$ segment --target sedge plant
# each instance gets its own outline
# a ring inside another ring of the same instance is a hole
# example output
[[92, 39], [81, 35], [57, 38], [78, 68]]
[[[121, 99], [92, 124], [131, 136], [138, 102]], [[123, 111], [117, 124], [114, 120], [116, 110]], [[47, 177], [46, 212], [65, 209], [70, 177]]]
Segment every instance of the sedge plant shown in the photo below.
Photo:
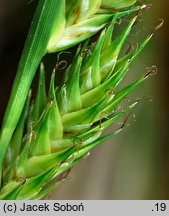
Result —
[[[138, 101], [130, 104], [122, 110], [116, 109], [122, 100], [150, 75], [155, 71], [151, 70], [129, 85], [125, 86], [119, 88], [119, 84], [136, 58], [151, 39], [154, 33], [152, 33], [138, 46], [121, 55], [126, 40], [131, 31], [133, 26], [137, 20], [138, 12], [146, 8], [146, 5], [137, 5], [135, 0], [39, 0], [38, 4], [28, 35], [19, 64], [8, 105], [4, 117], [0, 133], [0, 199], [41, 199], [44, 197], [61, 182], [65, 175], [70, 169], [87, 155], [90, 150], [119, 132], [123, 127], [123, 125], [117, 130], [109, 134], [102, 136], [103, 131], [132, 109], [136, 105]], [[47, 53], [58, 53], [74, 46], [76, 45], [76, 51], [72, 60], [62, 75], [62, 78], [57, 86], [55, 81], [57, 77], [56, 69], [53, 70], [48, 90], [46, 90], [45, 71], [45, 64], [41, 61]], [[112, 36], [116, 24], [120, 19], [126, 15], [130, 15], [130, 20], [119, 34], [112, 41]], [[32, 96], [31, 84], [39, 67], [39, 79], [35, 97]], [[92, 44], [90, 38], [97, 33], [95, 40]]]

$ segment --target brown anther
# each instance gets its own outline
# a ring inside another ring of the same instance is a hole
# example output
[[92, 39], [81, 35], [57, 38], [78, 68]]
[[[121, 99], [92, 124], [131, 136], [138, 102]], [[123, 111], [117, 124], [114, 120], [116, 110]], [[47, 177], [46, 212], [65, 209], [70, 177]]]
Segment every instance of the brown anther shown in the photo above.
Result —
[[110, 95], [114, 94], [114, 90], [112, 89], [108, 89], [106, 90], [105, 91], [105, 95], [108, 96], [112, 96]]
[[126, 125], [129, 118], [129, 116], [133, 113], [129, 113], [125, 118], [123, 122], [123, 123], [119, 129], [120, 130], [122, 130]]
[[67, 66], [67, 61], [65, 60], [60, 61], [60, 56], [63, 54], [71, 54], [71, 52], [63, 51], [64, 52], [60, 52], [57, 56], [57, 63], [56, 61], [55, 69], [62, 70], [66, 68]]
[[155, 27], [155, 31], [159, 30], [163, 25], [164, 23], [164, 19], [160, 18], [159, 21], [160, 23]]
[[75, 137], [73, 140], [73, 144], [74, 144], [77, 150], [78, 150], [81, 145], [83, 144], [83, 140], [79, 137]]
[[140, 9], [142, 10], [149, 9], [152, 7], [152, 4], [146, 4], [148, 5], [144, 4], [143, 4]]
[[90, 47], [89, 47], [85, 49], [81, 52], [81, 54], [82, 56], [86, 54], [90, 56], [92, 55], [92, 53], [90, 49]]
[[57, 59], [58, 63], [60, 60], [60, 56], [63, 54], [70, 54], [72, 53], [67, 51], [63, 51], [61, 52], [57, 55]]
[[34, 131], [31, 131], [29, 135], [28, 136], [28, 141], [31, 142], [31, 141], [36, 139], [36, 135]]
[[140, 97], [137, 97], [135, 100], [136, 103], [138, 103], [146, 100], [151, 101], [152, 101], [153, 97], [151, 96], [144, 96]]
[[159, 20], [160, 22], [153, 30], [151, 34], [150, 33], [149, 37], [152, 37], [156, 32], [157, 31], [162, 27], [164, 23], [164, 19], [160, 18]]
[[137, 50], [138, 46], [138, 43], [132, 44], [131, 42], [127, 41], [129, 45], [129, 46], [125, 54], [126, 55], [130, 53], [131, 51], [135, 52], [133, 51]]
[[29, 142], [29, 143], [34, 140], [36, 139], [36, 135], [34, 131], [32, 129], [29, 133], [24, 136], [23, 141], [24, 142]]
[[143, 77], [146, 78], [153, 75], [157, 74], [158, 68], [154, 65], [151, 67], [147, 67], [146, 70], [147, 74], [146, 72], [146, 75]]
[[15, 181], [20, 183], [20, 185], [24, 185], [26, 182], [26, 178], [22, 177], [19, 177], [15, 179]]
[[71, 171], [71, 168], [68, 169], [68, 170], [61, 174], [59, 180], [61, 181], [67, 178]]
[[63, 60], [59, 62], [55, 65], [55, 69], [62, 70], [66, 68], [67, 66], [67, 61], [65, 60]]
[[[137, 12], [137, 16], [140, 17], [142, 16], [142, 10], [140, 10]], [[137, 18], [137, 24], [140, 20], [141, 19], [138, 20]]]
[[52, 106], [53, 105], [53, 101], [52, 98], [49, 102], [49, 106]]
[[121, 18], [117, 18], [116, 20], [116, 24], [119, 25], [122, 23], [122, 19]]

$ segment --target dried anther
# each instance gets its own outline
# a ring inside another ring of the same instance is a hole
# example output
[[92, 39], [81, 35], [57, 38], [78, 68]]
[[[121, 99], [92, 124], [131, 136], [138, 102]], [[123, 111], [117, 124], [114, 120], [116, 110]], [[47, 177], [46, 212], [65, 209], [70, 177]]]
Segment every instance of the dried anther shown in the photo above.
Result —
[[105, 92], [106, 97], [107, 96], [110, 96], [114, 94], [114, 90], [112, 89], [107, 89]]
[[153, 31], [150, 35], [150, 37], [154, 35], [163, 25], [164, 23], [164, 19], [160, 18], [159, 21], [160, 23], [155, 27]]
[[55, 65], [55, 69], [62, 70], [66, 68], [67, 66], [67, 62], [68, 61], [64, 60], [62, 61], [61, 61]]
[[69, 175], [71, 171], [71, 168], [69, 169], [62, 174], [60, 176], [59, 181], [65, 180]]
[[150, 9], [152, 5], [153, 4], [146, 4], [148, 5], [144, 4], [143, 4], [140, 9], [142, 10], [146, 9]]
[[127, 125], [127, 121], [128, 121], [130, 115], [131, 117], [132, 113], [129, 113], [125, 118], [123, 122], [123, 123], [119, 129], [120, 130], [121, 130]]
[[24, 185], [26, 182], [26, 178], [20, 177], [16, 179], [15, 180], [15, 181], [20, 183], [20, 185]]
[[147, 67], [146, 70], [146, 76], [145, 74], [144, 78], [148, 78], [150, 76], [157, 74], [158, 68], [154, 65], [151, 67]]
[[66, 68], [68, 63], [66, 60], [60, 60], [60, 56], [63, 54], [71, 54], [71, 52], [65, 52], [67, 51], [63, 52], [60, 52], [57, 56], [57, 61], [55, 67], [55, 69], [62, 70]]
[[117, 18], [116, 23], [118, 25], [120, 25], [122, 23], [122, 19], [121, 18]]
[[74, 144], [77, 150], [78, 150], [81, 145], [83, 144], [83, 140], [79, 137], [75, 137], [73, 140], [73, 144]]
[[163, 25], [164, 23], [164, 19], [161, 18], [159, 19], [160, 23], [155, 27], [155, 31], [159, 30]]

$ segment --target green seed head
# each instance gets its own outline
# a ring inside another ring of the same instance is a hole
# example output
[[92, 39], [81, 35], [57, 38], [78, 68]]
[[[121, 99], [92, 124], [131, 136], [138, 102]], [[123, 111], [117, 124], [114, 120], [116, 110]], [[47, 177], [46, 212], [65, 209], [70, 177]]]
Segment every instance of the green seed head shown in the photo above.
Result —
[[[137, 101], [129, 105], [122, 110], [117, 109], [122, 100], [147, 78], [151, 74], [151, 70], [144, 76], [126, 86], [119, 88], [119, 84], [126, 74], [129, 68], [143, 48], [147, 45], [153, 34], [147, 37], [140, 46], [126, 52], [122, 51], [125, 42], [138, 16], [133, 17], [113, 41], [112, 36], [120, 11], [109, 14], [99, 13], [99, 7], [103, 6], [107, 7], [105, 3], [111, 3], [111, 8], [115, 9], [119, 9], [131, 6], [136, 1], [95, 1], [71, 0], [58, 3], [63, 11], [61, 18], [65, 15], [61, 27], [61, 31], [62, 37], [55, 42], [55, 37], [56, 31], [53, 31], [51, 39], [48, 48], [50, 52], [62, 49], [67, 48], [84, 40], [105, 26], [109, 20], [110, 24], [98, 36], [95, 43], [91, 43], [89, 39], [79, 46], [70, 65], [68, 65], [62, 79], [56, 89], [55, 82], [55, 75], [57, 80], [57, 74], [55, 70], [52, 74], [48, 92], [46, 92], [45, 81], [45, 67], [41, 63], [39, 82], [35, 96], [32, 100], [29, 97], [19, 123], [16, 128], [9, 146], [7, 158], [4, 164], [3, 183], [0, 193], [0, 199], [38, 199], [43, 197], [56, 185], [63, 179], [59, 175], [67, 171], [87, 155], [87, 153], [99, 144], [121, 131], [122, 126], [108, 135], [101, 137], [104, 130], [133, 108]], [[71, 20], [70, 17], [74, 11], [78, 13]], [[52, 180], [57, 177], [56, 183]], [[132, 12], [127, 9], [127, 13]]]
[[[5, 181], [9, 182], [0, 193], [0, 198], [8, 197], [7, 188], [15, 191], [17, 199], [30, 198], [36, 198], [40, 196], [40, 193], [45, 194], [42, 188], [43, 184], [71, 167], [87, 154], [93, 148], [122, 129], [120, 129], [112, 133], [101, 138], [100, 136], [106, 128], [117, 120], [133, 107], [136, 103], [129, 106], [125, 109], [117, 112], [115, 111], [120, 102], [141, 83], [148, 77], [146, 75], [129, 85], [118, 89], [116, 87], [126, 74], [131, 64], [144, 47], [149, 41], [151, 37], [148, 37], [141, 46], [119, 58], [119, 55], [127, 37], [132, 29], [137, 17], [133, 18], [119, 35], [112, 41], [112, 35], [115, 23], [118, 16], [116, 14], [108, 27], [102, 31], [96, 43], [92, 45], [87, 40], [83, 45], [78, 48], [72, 63], [68, 67], [65, 73], [63, 80], [56, 89], [55, 86], [55, 72], [52, 73], [48, 94], [45, 93], [45, 86], [44, 67], [41, 63], [40, 72], [40, 77], [35, 100], [31, 106], [31, 113], [28, 117], [27, 123], [29, 126], [24, 136], [19, 124], [14, 135], [20, 132], [23, 137], [18, 150], [18, 155], [15, 159], [15, 163], [10, 164], [14, 156], [15, 146], [10, 147], [8, 164], [7, 168], [8, 172], [5, 176]], [[26, 179], [23, 186], [12, 180], [15, 179]], [[30, 195], [30, 188], [36, 184], [34, 191]], [[17, 142], [11, 144], [18, 146]], [[44, 96], [45, 100], [42, 100]]]

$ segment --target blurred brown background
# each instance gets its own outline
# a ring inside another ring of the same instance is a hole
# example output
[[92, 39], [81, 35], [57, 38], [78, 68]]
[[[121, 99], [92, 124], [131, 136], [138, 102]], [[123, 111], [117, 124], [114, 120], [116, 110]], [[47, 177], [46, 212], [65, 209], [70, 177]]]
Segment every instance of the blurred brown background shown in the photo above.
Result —
[[[169, 2], [165, 0], [157, 1], [144, 1], [144, 3], [152, 4], [151, 9], [145, 12], [143, 17], [143, 21], [139, 23], [137, 28], [131, 38], [136, 41], [152, 31], [154, 27], [159, 23], [158, 18], [163, 18], [165, 23], [139, 58], [132, 70], [133, 73], [142, 74], [147, 66], [156, 65], [159, 71], [157, 75], [147, 80], [130, 98], [143, 97], [152, 98], [152, 102], [148, 99], [141, 102], [134, 111], [136, 115], [136, 119], [131, 118], [129, 122], [130, 126], [126, 128], [117, 136], [92, 151], [90, 156], [73, 169], [70, 175], [48, 198], [53, 199], [169, 199], [169, 134], [168, 130], [169, 112], [169, 87], [168, 89], [169, 77], [168, 73], [169, 63], [168, 43], [169, 33], [169, 13], [168, 15]], [[33, 13], [37, 4], [37, 0], [30, 2], [27, 0], [0, 0], [0, 96], [0, 120], [2, 118], [9, 95], [11, 86], [16, 72], [18, 62]]]

